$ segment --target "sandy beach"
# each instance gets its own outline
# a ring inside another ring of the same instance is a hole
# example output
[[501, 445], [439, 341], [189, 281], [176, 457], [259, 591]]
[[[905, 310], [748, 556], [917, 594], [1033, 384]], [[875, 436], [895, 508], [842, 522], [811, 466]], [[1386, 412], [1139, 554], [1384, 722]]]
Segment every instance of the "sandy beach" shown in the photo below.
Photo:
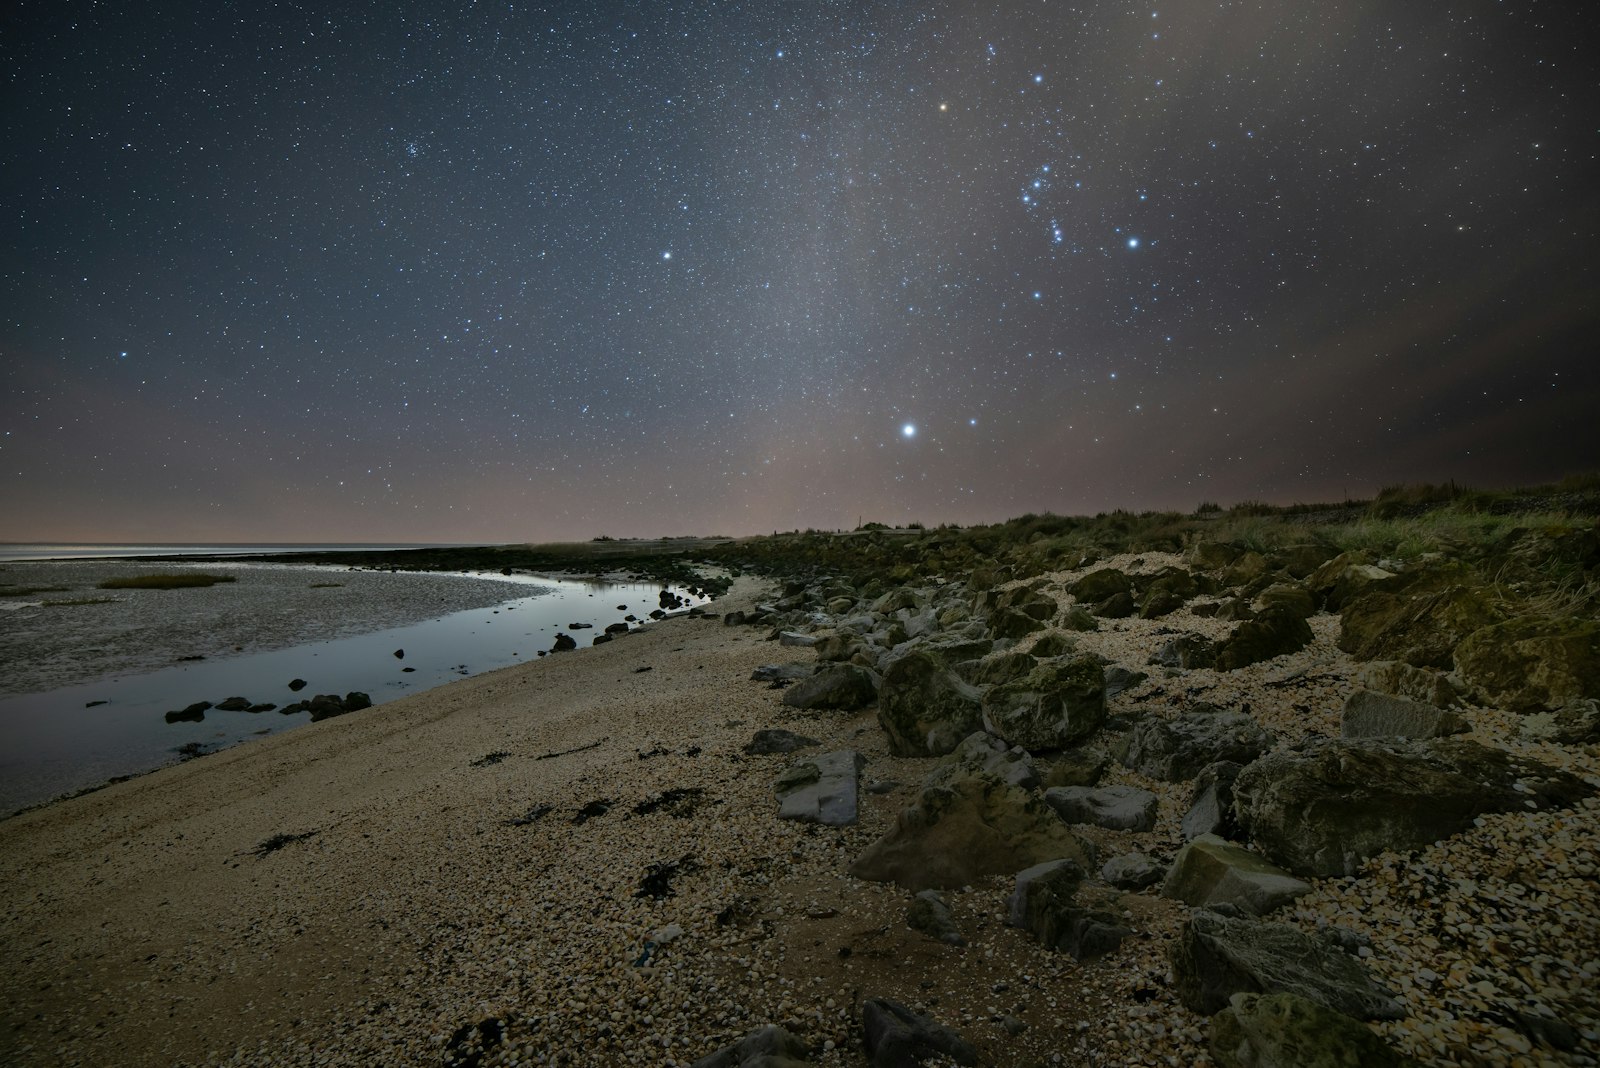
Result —
[[[847, 877], [848, 864], [889, 827], [933, 762], [889, 756], [874, 713], [812, 713], [789, 708], [750, 672], [763, 663], [811, 659], [807, 650], [780, 648], [762, 627], [727, 627], [715, 616], [676, 618], [606, 646], [499, 671], [174, 767], [0, 822], [5, 939], [0, 964], [8, 978], [0, 1059], [13, 1065], [124, 1065], [470, 1063], [486, 1039], [485, 1064], [687, 1064], [767, 1022], [780, 1022], [808, 1042], [818, 1065], [861, 1064], [861, 1000], [892, 997], [960, 1031], [989, 1064], [1204, 1064], [1205, 1019], [1181, 1009], [1167, 985], [1166, 950], [1188, 910], [1150, 893], [1123, 898], [1135, 936], [1109, 957], [1083, 965], [1005, 925], [1006, 877], [945, 894], [967, 946], [943, 945], [905, 926], [908, 892]], [[1513, 970], [1535, 956], [1594, 961], [1600, 927], [1591, 907], [1596, 824], [1593, 801], [1575, 813], [1500, 814], [1409, 866], [1476, 864], [1488, 886], [1493, 857], [1559, 839], [1564, 863], [1539, 875], [1527, 911], [1561, 922], [1471, 963]], [[1458, 988], [1400, 984], [1425, 948], [1389, 938], [1349, 880], [1329, 879], [1294, 906], [1292, 921], [1313, 930], [1320, 915], [1374, 933], [1374, 974], [1398, 990], [1411, 1015], [1382, 1029], [1402, 1049], [1435, 1064], [1591, 1065], [1588, 1055], [1496, 1046], [1510, 1040], [1448, 1008]], [[1253, 714], [1272, 731], [1333, 730], [1353, 665], [1332, 645], [1338, 618], [1318, 616], [1316, 642], [1302, 653], [1237, 673], [1190, 672], [1183, 681], [1219, 701], [1254, 700]], [[741, 753], [755, 729], [785, 727], [867, 758], [862, 790], [860, 823], [837, 829], [777, 820], [772, 781], [794, 757]], [[1137, 846], [1157, 855], [1177, 850], [1189, 784], [1153, 783], [1119, 768], [1109, 778], [1161, 792], [1161, 819]], [[1130, 619], [1084, 638], [1085, 646], [1137, 665], [1156, 624]], [[1583, 974], [1540, 962], [1558, 1009], [1578, 1027], [1595, 1012]], [[743, 578], [716, 611], [751, 606], [768, 588]], [[1130, 832], [1086, 830], [1107, 857], [1134, 847]], [[1165, 700], [1160, 676], [1112, 702]], [[1498, 743], [1510, 729], [1486, 715], [1474, 728]], [[1543, 757], [1586, 763], [1589, 757], [1544, 746]]]

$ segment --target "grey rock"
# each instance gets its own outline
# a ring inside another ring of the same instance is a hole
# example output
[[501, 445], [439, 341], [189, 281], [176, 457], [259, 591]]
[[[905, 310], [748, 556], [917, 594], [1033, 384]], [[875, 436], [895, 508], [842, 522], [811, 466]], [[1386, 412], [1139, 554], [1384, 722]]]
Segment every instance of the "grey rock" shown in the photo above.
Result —
[[1087, 609], [1080, 605], [1075, 605], [1068, 608], [1063, 615], [1059, 624], [1064, 630], [1079, 632], [1093, 632], [1099, 630], [1099, 623]]
[[871, 1068], [916, 1068], [933, 1056], [941, 1054], [964, 1066], [979, 1064], [976, 1050], [952, 1029], [913, 1012], [903, 1004], [887, 999], [867, 999], [862, 1007], [865, 1044]]
[[1134, 891], [1143, 890], [1161, 881], [1167, 870], [1146, 854], [1135, 852], [1112, 858], [1101, 867], [1101, 878], [1108, 884], [1119, 889]]
[[1354, 875], [1365, 860], [1383, 851], [1419, 849], [1466, 829], [1479, 814], [1528, 808], [1566, 807], [1595, 789], [1574, 775], [1465, 740], [1396, 741], [1327, 739], [1311, 741], [1297, 750], [1278, 750], [1245, 767], [1233, 785], [1235, 817], [1256, 848], [1289, 871], [1304, 876]]
[[1188, 670], [1214, 667], [1216, 662], [1216, 651], [1214, 643], [1200, 635], [1184, 634], [1170, 639], [1157, 648], [1150, 656], [1148, 662], [1156, 666]]
[[793, 682], [810, 677], [817, 669], [815, 664], [786, 663], [788, 664], [770, 664], [758, 666], [751, 674], [752, 681], [771, 682]]
[[752, 1032], [740, 1041], [693, 1062], [690, 1068], [802, 1068], [809, 1063], [809, 1052], [805, 1043], [779, 1025], [769, 1024]]
[[938, 941], [955, 946], [962, 946], [967, 943], [955, 926], [949, 907], [937, 891], [930, 889], [917, 892], [907, 912], [907, 925]]
[[1149, 677], [1143, 672], [1134, 671], [1120, 666], [1113, 666], [1105, 669], [1104, 676], [1105, 697], [1109, 699], [1121, 693], [1137, 687]]
[[1233, 784], [1243, 766], [1236, 761], [1218, 761], [1204, 767], [1194, 781], [1194, 791], [1190, 808], [1181, 819], [1181, 829], [1185, 840], [1191, 840], [1205, 834], [1214, 834], [1227, 839], [1239, 837], [1233, 814]]
[[751, 740], [744, 748], [743, 752], [750, 755], [783, 754], [810, 747], [820, 745], [820, 741], [783, 729], [762, 729], [756, 731]]
[[1101, 602], [1120, 594], [1130, 593], [1132, 589], [1132, 582], [1127, 574], [1117, 569], [1107, 568], [1092, 572], [1068, 586], [1068, 591], [1080, 603], [1090, 603]]
[[1170, 719], [1148, 718], [1137, 724], [1129, 737], [1124, 764], [1146, 775], [1166, 781], [1184, 781], [1192, 779], [1207, 765], [1223, 760], [1246, 764], [1270, 748], [1271, 736], [1244, 713], [1221, 711], [1192, 711]]
[[1255, 618], [1240, 623], [1228, 638], [1217, 646], [1217, 669], [1231, 671], [1302, 649], [1313, 640], [1313, 634], [1306, 619], [1278, 604], [1261, 611]]
[[1110, 766], [1110, 756], [1099, 748], [1078, 748], [1062, 752], [1046, 774], [1043, 784], [1046, 788], [1097, 785]]
[[1188, 843], [1178, 853], [1162, 887], [1162, 895], [1196, 907], [1232, 904], [1252, 915], [1263, 915], [1310, 891], [1310, 885], [1271, 864], [1260, 856], [1211, 834], [1204, 834]]
[[1552, 711], [1537, 712], [1524, 716], [1518, 726], [1518, 732], [1521, 737], [1570, 745], [1584, 745], [1600, 741], [1600, 701], [1585, 699], [1570, 702]]
[[1278, 583], [1268, 587], [1260, 593], [1256, 599], [1257, 606], [1264, 612], [1271, 609], [1280, 608], [1303, 619], [1310, 618], [1316, 611], [1316, 601], [1311, 591], [1304, 586], [1297, 583]]
[[1105, 721], [1104, 669], [1096, 658], [1085, 656], [1068, 659], [1040, 661], [1029, 674], [1015, 681], [994, 685], [982, 698], [981, 711], [984, 728], [1011, 743], [1031, 750], [1064, 748], [1094, 733]]
[[1446, 674], [1436, 669], [1420, 668], [1401, 661], [1370, 661], [1359, 666], [1354, 681], [1358, 687], [1380, 693], [1407, 698], [1440, 708], [1447, 708], [1461, 704], [1460, 695]]
[[1069, 824], [1085, 823], [1116, 830], [1149, 831], [1154, 825], [1159, 801], [1153, 792], [1126, 785], [1113, 785], [1101, 787], [1058, 787], [1047, 790], [1044, 795], [1047, 803]]
[[1138, 604], [1131, 593], [1123, 592], [1096, 603], [1093, 608], [1094, 614], [1103, 618], [1112, 619], [1120, 619], [1135, 615], [1138, 610]]
[[835, 826], [855, 824], [857, 817], [857, 792], [859, 773], [866, 760], [852, 749], [825, 754], [793, 765], [780, 775], [774, 786], [780, 802], [778, 817]]
[[1017, 874], [1014, 890], [1008, 902], [1008, 923], [1029, 931], [1044, 945], [1082, 960], [1095, 958], [1115, 950], [1131, 932], [1107, 911], [1083, 907], [1076, 900], [1085, 876], [1083, 868], [1074, 860], [1057, 860], [1036, 865]]
[[816, 645], [818, 640], [814, 635], [790, 631], [783, 631], [778, 636], [778, 641], [781, 646], [790, 647], [810, 647]]
[[1040, 778], [1027, 751], [1020, 747], [1010, 746], [1002, 740], [981, 730], [970, 735], [940, 761], [924, 780], [924, 786], [945, 786], [976, 773], [983, 773], [1027, 790], [1038, 789]]
[[1422, 739], [1446, 736], [1465, 732], [1470, 729], [1460, 716], [1452, 712], [1406, 698], [1358, 689], [1347, 697], [1341, 717], [1341, 738], [1398, 737]]
[[1293, 993], [1330, 1009], [1361, 1019], [1400, 1019], [1406, 1014], [1402, 1005], [1387, 991], [1375, 984], [1356, 959], [1293, 927], [1244, 917], [1230, 918], [1205, 909], [1192, 914], [1170, 952], [1176, 994], [1181, 1002], [1193, 1011], [1208, 1015], [1221, 1011], [1235, 993]]
[[555, 652], [576, 650], [577, 646], [576, 640], [571, 635], [564, 633], [558, 633], [554, 639], [551, 651]]
[[924, 650], [917, 650], [895, 661], [885, 669], [880, 689], [878, 718], [887, 735], [890, 751], [899, 756], [939, 756], [949, 752], [982, 724], [981, 692], [952, 673], [938, 658]]
[[1238, 992], [1212, 1020], [1207, 1043], [1218, 1068], [1399, 1068], [1410, 1063], [1363, 1023], [1290, 992], [1267, 995]]
[[804, 709], [855, 710], [871, 704], [877, 699], [878, 676], [868, 669], [852, 664], [832, 664], [787, 688], [782, 699], [783, 705]]

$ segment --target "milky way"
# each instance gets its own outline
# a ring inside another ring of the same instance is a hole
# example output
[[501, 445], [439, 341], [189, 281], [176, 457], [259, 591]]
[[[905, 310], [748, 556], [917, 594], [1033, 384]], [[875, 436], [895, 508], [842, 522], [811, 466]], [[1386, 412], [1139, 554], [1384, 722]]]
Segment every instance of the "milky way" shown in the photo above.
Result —
[[0, 539], [515, 540], [851, 527], [862, 520], [970, 523], [1018, 514], [1363, 496], [1390, 481], [1530, 482], [1600, 465], [1600, 354], [1596, 354], [1597, 66], [1580, 48], [1592, 18], [1581, 4], [1274, 2], [1157, 5], [1032, 3], [104, 4], [24, 4], [0, 37], [6, 71], [0, 299]]

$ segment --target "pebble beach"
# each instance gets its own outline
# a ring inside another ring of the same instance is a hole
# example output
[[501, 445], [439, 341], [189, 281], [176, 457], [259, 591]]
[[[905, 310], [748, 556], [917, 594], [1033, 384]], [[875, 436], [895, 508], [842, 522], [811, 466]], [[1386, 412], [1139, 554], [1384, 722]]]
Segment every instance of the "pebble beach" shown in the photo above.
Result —
[[[1005, 920], [1011, 879], [997, 876], [944, 894], [966, 945], [942, 944], [906, 926], [907, 891], [847, 875], [849, 864], [893, 824], [934, 761], [890, 755], [875, 715], [790, 709], [752, 671], [807, 650], [779, 648], [764, 627], [728, 627], [713, 615], [675, 618], [605, 646], [502, 670], [208, 756], [0, 822], [6, 999], [0, 1059], [18, 1065], [688, 1064], [770, 1022], [804, 1039], [816, 1065], [862, 1065], [861, 1002], [889, 997], [961, 1033], [987, 1064], [1208, 1065], [1205, 1018], [1185, 1010], [1171, 990], [1167, 955], [1189, 909], [1152, 891], [1120, 898], [1131, 936], [1111, 955], [1084, 964], [1043, 947]], [[1486, 814], [1472, 830], [1417, 853], [1374, 857], [1360, 876], [1322, 879], [1278, 918], [1312, 932], [1334, 923], [1364, 938], [1363, 963], [1404, 1004], [1405, 1018], [1373, 1025], [1399, 1051], [1426, 1065], [1595, 1065], [1600, 809], [1591, 797], [1566, 810]], [[1318, 614], [1306, 649], [1238, 671], [1159, 672], [1111, 699], [1109, 712], [1199, 700], [1241, 706], [1277, 737], [1338, 736], [1339, 711], [1359, 667], [1335, 645], [1338, 617]], [[755, 730], [784, 727], [865, 757], [858, 823], [839, 828], [777, 820], [772, 782], [794, 757], [743, 753]], [[1150, 832], [1084, 829], [1104, 858], [1135, 849], [1167, 860], [1179, 849], [1191, 784], [1152, 781], [1115, 765], [1105, 780], [1157, 792], [1160, 816]], [[1597, 748], [1525, 740], [1505, 713], [1466, 708], [1473, 737], [1597, 781]], [[1142, 671], [1161, 623], [1128, 618], [1076, 637], [1078, 649]], [[1560, 1018], [1584, 1039], [1574, 1050], [1537, 1045], [1506, 1023], [1512, 1011]], [[771, 595], [770, 586], [743, 578], [715, 609], [735, 612]], [[1148, 554], [1108, 562], [1133, 572], [1174, 562]], [[1184, 613], [1183, 628], [1200, 634], [1226, 625]], [[1052, 594], [1073, 577], [1046, 575]]]

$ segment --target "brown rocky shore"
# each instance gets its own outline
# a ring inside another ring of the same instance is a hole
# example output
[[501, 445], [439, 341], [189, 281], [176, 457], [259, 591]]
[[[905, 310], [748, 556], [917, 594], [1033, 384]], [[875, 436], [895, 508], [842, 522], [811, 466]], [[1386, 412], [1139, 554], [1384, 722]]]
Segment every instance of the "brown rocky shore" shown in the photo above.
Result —
[[[1593, 1065], [1600, 1042], [1600, 826], [1596, 643], [1593, 616], [1514, 611], [1436, 560], [1387, 560], [1307, 546], [1266, 549], [1195, 540], [1185, 551], [1081, 555], [1058, 566], [888, 576], [859, 583], [821, 567], [785, 583], [742, 578], [711, 613], [674, 619], [598, 648], [500, 671], [203, 758], [0, 822], [7, 989], [0, 1059], [13, 1064], [754, 1064]], [[1591, 553], [1592, 523], [1538, 551]]]

